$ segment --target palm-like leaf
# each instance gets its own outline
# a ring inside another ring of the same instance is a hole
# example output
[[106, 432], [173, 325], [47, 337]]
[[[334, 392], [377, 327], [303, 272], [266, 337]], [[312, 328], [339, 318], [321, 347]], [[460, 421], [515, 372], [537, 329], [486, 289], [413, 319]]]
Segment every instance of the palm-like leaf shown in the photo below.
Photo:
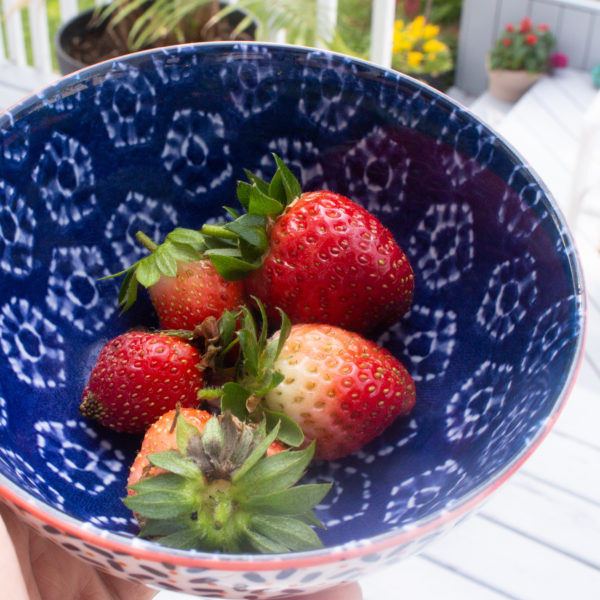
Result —
[[277, 31], [286, 30], [286, 42], [311, 46], [323, 42], [326, 30], [326, 23], [320, 18], [317, 8], [318, 0], [279, 0], [275, 2], [268, 0], [239, 0], [235, 3], [224, 6], [215, 0], [127, 0], [115, 0], [102, 10], [101, 15], [110, 19], [112, 25], [116, 25], [128, 17], [138, 14], [129, 34], [129, 44], [132, 50], [137, 50], [153, 43], [167, 35], [179, 42], [185, 41], [185, 32], [204, 22], [204, 33], [212, 28], [218, 28], [225, 18], [236, 11], [246, 12], [247, 17], [241, 21], [232, 33], [234, 37], [253, 23], [257, 25], [256, 39], [269, 40]]

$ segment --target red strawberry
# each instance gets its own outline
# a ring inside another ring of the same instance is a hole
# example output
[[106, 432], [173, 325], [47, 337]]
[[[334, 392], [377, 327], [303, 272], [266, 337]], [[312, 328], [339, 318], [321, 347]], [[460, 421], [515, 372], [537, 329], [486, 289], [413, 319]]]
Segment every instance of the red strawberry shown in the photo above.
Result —
[[[150, 426], [146, 432], [140, 449], [130, 469], [127, 485], [130, 486], [149, 476], [154, 476], [165, 471], [151, 465], [148, 459], [148, 455], [169, 450], [177, 450], [176, 429], [176, 422], [179, 415], [196, 428], [199, 433], [203, 433], [206, 424], [213, 415], [205, 410], [193, 408], [176, 408], [165, 413]], [[285, 446], [278, 441], [273, 441], [267, 451], [267, 456], [286, 450]], [[128, 493], [133, 493], [131, 489]]]
[[198, 366], [202, 358], [198, 349], [178, 337], [161, 333], [131, 331], [112, 339], [102, 348], [83, 393], [80, 411], [83, 416], [97, 420], [104, 425], [116, 430], [135, 433], [145, 431], [156, 419], [179, 403], [182, 407], [196, 406], [198, 402], [197, 395], [199, 390], [204, 387], [204, 374]]
[[178, 262], [176, 277], [161, 276], [157, 282], [148, 288], [150, 298], [159, 318], [161, 329], [182, 329], [193, 330], [195, 326], [212, 316], [219, 318], [225, 310], [231, 310], [240, 305], [245, 304], [244, 288], [242, 282], [230, 282], [223, 279], [209, 260], [200, 260], [192, 262]]
[[289, 336], [273, 367], [283, 375], [283, 382], [265, 395], [264, 404], [269, 409], [285, 413], [299, 424], [307, 439], [316, 441], [316, 456], [328, 459], [339, 458], [357, 450], [380, 434], [400, 415], [405, 415], [413, 408], [415, 401], [415, 388], [413, 380], [400, 362], [388, 351], [354, 333], [332, 326], [316, 324], [293, 325]]
[[[403, 365], [387, 350], [353, 332], [329, 325], [319, 324], [291, 324], [283, 313], [281, 330], [270, 339], [265, 338], [264, 332], [256, 339], [257, 326], [247, 308], [238, 334], [242, 350], [237, 381], [223, 385], [221, 403], [240, 418], [252, 420], [266, 416], [268, 421], [281, 423], [280, 438], [291, 445], [301, 445], [304, 439], [316, 442], [316, 457], [334, 460], [355, 451], [384, 431], [398, 416], [407, 414], [415, 405], [415, 384]], [[290, 422], [302, 430], [297, 437]]]
[[263, 302], [271, 319], [277, 317], [276, 307], [283, 309], [293, 323], [326, 323], [361, 332], [396, 322], [409, 309], [412, 299], [414, 283], [413, 273], [407, 258], [396, 243], [391, 234], [375, 217], [346, 197], [327, 191], [304, 193], [288, 206], [284, 213], [276, 221], [269, 234], [269, 250], [260, 269], [251, 272], [246, 281], [246, 290]]
[[139, 241], [150, 251], [149, 255], [141, 259], [124, 271], [115, 275], [125, 275], [119, 293], [119, 304], [126, 311], [137, 299], [138, 283], [148, 288], [150, 298], [159, 318], [160, 326], [164, 329], [182, 329], [191, 330], [209, 317], [219, 318], [225, 310], [232, 310], [238, 306], [246, 303], [243, 283], [224, 280], [204, 253], [205, 247], [204, 236], [197, 231], [181, 228], [177, 228], [167, 235], [164, 242], [158, 246], [142, 232], [135, 234]]
[[176, 408], [163, 413], [146, 431], [141, 447], [130, 469], [127, 485], [132, 485], [140, 481], [144, 477], [153, 476], [165, 471], [151, 465], [148, 460], [148, 455], [158, 452], [177, 449], [175, 430], [176, 420], [179, 413], [188, 422], [194, 425], [202, 434], [206, 423], [212, 416], [208, 411], [192, 408]]
[[322, 546], [311, 525], [322, 526], [312, 510], [330, 489], [328, 484], [296, 485], [313, 457], [314, 444], [302, 450], [268, 453], [279, 431], [276, 425], [267, 436], [264, 423], [259, 426], [244, 424], [228, 412], [213, 418], [202, 411], [185, 411], [164, 414], [148, 431], [129, 477], [129, 494], [123, 501], [133, 511], [141, 526], [140, 536], [150, 538], [168, 546], [212, 551], [241, 552], [271, 552], [300, 551]]
[[[249, 173], [249, 183], [239, 182], [238, 197], [247, 213], [219, 226], [208, 225], [201, 232], [211, 239], [210, 258], [225, 279], [238, 279], [246, 276], [246, 291], [264, 304], [271, 319], [278, 317], [277, 308], [284, 310], [293, 323], [311, 322], [326, 323], [365, 333], [396, 322], [410, 308], [414, 286], [414, 275], [408, 260], [389, 231], [370, 213], [346, 197], [327, 191], [320, 191], [302, 194], [299, 183], [279, 158], [275, 157], [278, 167], [276, 174], [269, 183]], [[237, 235], [237, 248], [231, 248]]]

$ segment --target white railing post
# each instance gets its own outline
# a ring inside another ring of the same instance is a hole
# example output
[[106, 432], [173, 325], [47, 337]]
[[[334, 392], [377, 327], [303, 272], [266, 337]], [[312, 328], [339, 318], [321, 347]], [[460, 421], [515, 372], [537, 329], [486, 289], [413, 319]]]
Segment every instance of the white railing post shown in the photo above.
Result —
[[59, 9], [61, 21], [63, 23], [67, 20], [75, 16], [79, 12], [77, 0], [59, 0]]
[[6, 17], [5, 24], [6, 40], [9, 59], [14, 62], [19, 66], [26, 66], [27, 62], [22, 21], [20, 10], [16, 6], [18, 0], [3, 0], [3, 12]]
[[52, 73], [52, 64], [46, 0], [33, 0], [28, 8], [34, 67], [46, 74]]
[[396, 0], [373, 0], [371, 32], [371, 36], [370, 57], [371, 61], [384, 67], [391, 67], [394, 22], [396, 5]]
[[317, 0], [316, 15], [316, 45], [321, 48], [324, 48], [333, 41], [334, 33], [337, 21], [338, 7], [338, 0]]

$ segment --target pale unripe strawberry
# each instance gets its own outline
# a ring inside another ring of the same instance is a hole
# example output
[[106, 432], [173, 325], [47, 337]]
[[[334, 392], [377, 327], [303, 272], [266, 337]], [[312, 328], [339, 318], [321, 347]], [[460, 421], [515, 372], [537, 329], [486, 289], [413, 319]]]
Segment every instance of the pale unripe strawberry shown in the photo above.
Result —
[[388, 351], [352, 332], [328, 325], [302, 324], [293, 326], [280, 354], [273, 364], [274, 369], [283, 375], [283, 382], [267, 393], [263, 401], [268, 409], [284, 413], [299, 424], [307, 440], [316, 440], [316, 457], [330, 459], [339, 458], [357, 450], [378, 435], [392, 423], [397, 416], [407, 414], [415, 404], [415, 388], [413, 380], [400, 362]]

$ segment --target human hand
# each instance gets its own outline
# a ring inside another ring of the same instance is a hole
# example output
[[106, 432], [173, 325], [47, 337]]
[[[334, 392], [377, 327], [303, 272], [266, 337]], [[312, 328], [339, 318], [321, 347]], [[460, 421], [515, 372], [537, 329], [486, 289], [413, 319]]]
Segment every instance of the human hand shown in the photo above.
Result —
[[16, 516], [13, 511], [0, 502], [0, 579], [2, 587], [1, 597], [16, 600], [149, 600], [155, 596], [156, 591], [142, 585], [111, 576], [74, 556], [48, 539], [41, 536]]
[[307, 595], [295, 596], [292, 598], [299, 600], [362, 600], [362, 594], [361, 589], [358, 583], [354, 582], [352, 583], [346, 584], [330, 588]]

